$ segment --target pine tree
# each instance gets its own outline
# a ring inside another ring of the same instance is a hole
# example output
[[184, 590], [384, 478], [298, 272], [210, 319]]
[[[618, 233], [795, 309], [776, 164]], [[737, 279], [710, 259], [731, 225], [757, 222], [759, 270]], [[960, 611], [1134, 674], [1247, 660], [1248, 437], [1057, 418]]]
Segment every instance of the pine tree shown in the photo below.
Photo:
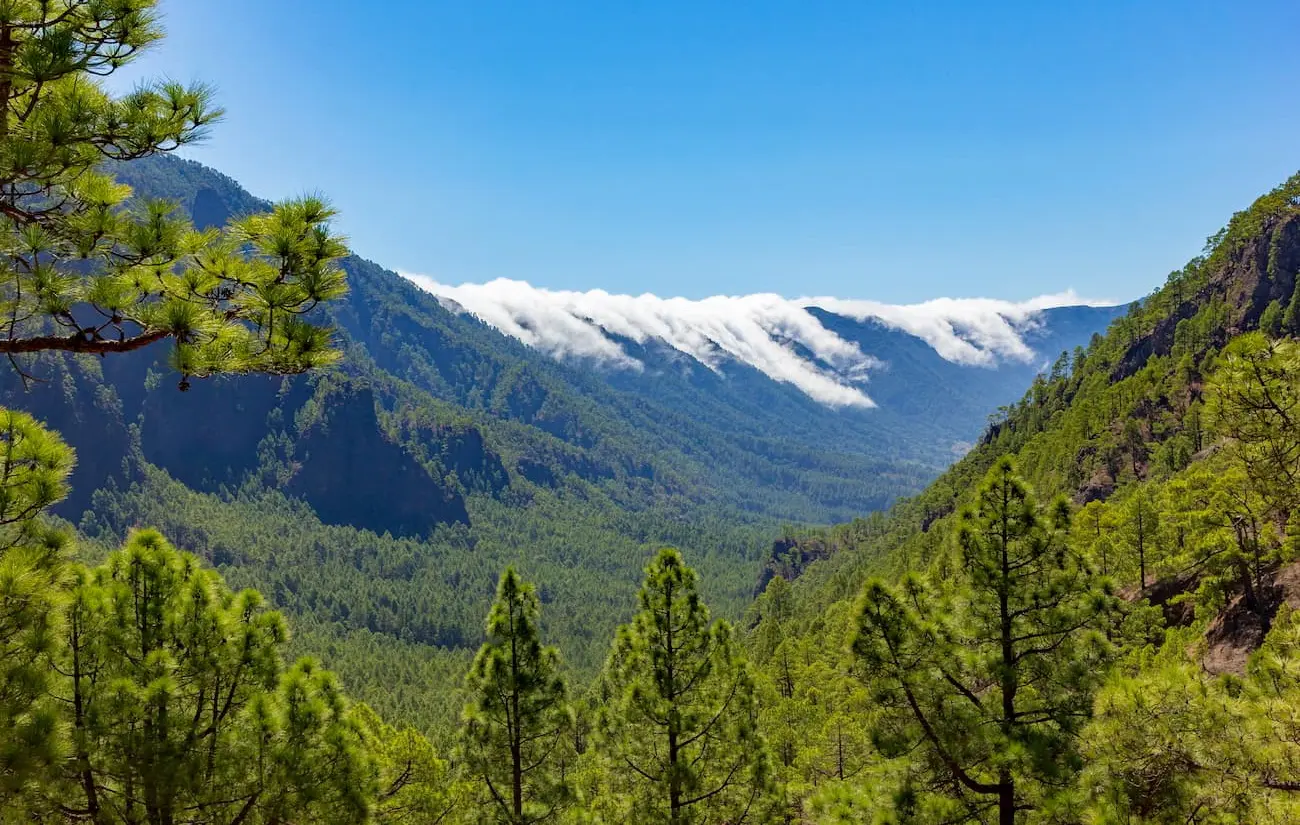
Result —
[[1228, 439], [1229, 456], [1243, 467], [1255, 491], [1269, 503], [1273, 516], [1282, 520], [1300, 504], [1300, 343], [1292, 340], [1271, 341], [1257, 332], [1239, 337], [1227, 348], [1207, 388], [1207, 408], [1212, 428]]
[[697, 590], [697, 576], [676, 550], [663, 549], [649, 566], [639, 596], [640, 610], [631, 623], [620, 628], [603, 678], [609, 701], [601, 720], [603, 745], [620, 798], [624, 821], [673, 825], [761, 823], [772, 818], [775, 792], [767, 750], [756, 726], [755, 687], [729, 623], [711, 620]]
[[543, 646], [540, 639], [540, 607], [534, 588], [520, 579], [513, 568], [507, 568], [501, 577], [487, 623], [487, 639], [471, 667], [467, 687], [471, 697], [464, 714], [463, 751], [467, 772], [482, 785], [495, 821], [517, 825], [549, 821], [570, 801], [571, 790], [564, 778], [557, 758], [570, 726], [571, 715], [557, 649]]
[[243, 805], [253, 812], [252, 820], [289, 825], [349, 825], [369, 819], [376, 793], [374, 766], [361, 729], [336, 676], [306, 656], [281, 674], [274, 693], [256, 696], [249, 713], [257, 744], [250, 754], [251, 763], [235, 769], [234, 776], [247, 782], [252, 794]]
[[1094, 499], [1083, 506], [1072, 521], [1073, 536], [1072, 541], [1079, 550], [1086, 550], [1088, 556], [1103, 576], [1110, 575], [1113, 551], [1109, 536], [1113, 527], [1106, 504]]
[[1018, 813], [1043, 805], [1079, 768], [1075, 736], [1089, 710], [1093, 690], [1112, 648], [1099, 631], [1118, 601], [1099, 589], [1065, 539], [1067, 509], [1060, 501], [1046, 519], [1006, 457], [990, 469], [971, 506], [960, 514], [957, 540], [963, 571], [958, 582], [940, 581], [931, 586], [913, 577], [897, 590], [879, 581], [870, 582], [863, 594], [853, 651], [883, 713], [874, 723], [874, 736], [885, 755], [920, 754], [920, 777], [894, 800], [898, 806], [926, 806], [937, 815], [984, 822], [990, 814], [1002, 825], [1018, 822]]
[[1160, 514], [1153, 501], [1147, 485], [1140, 483], [1117, 513], [1118, 528], [1116, 537], [1129, 550], [1132, 561], [1136, 563], [1137, 580], [1142, 591], [1146, 590], [1149, 580], [1149, 573], [1158, 557], [1158, 540], [1160, 528]]
[[306, 659], [285, 672], [279, 656], [287, 636], [282, 617], [264, 608], [256, 592], [231, 593], [215, 572], [201, 568], [197, 558], [175, 551], [154, 531], [140, 531], [98, 569], [77, 569], [64, 629], [67, 638], [55, 661], [58, 677], [51, 689], [71, 738], [63, 761], [43, 781], [33, 809], [93, 823], [316, 822], [354, 822], [367, 816], [374, 790], [372, 772], [360, 732], [334, 677]]
[[364, 735], [378, 774], [378, 793], [373, 814], [374, 821], [380, 825], [435, 825], [448, 820], [463, 803], [468, 791], [468, 783], [454, 777], [447, 761], [439, 757], [429, 740], [415, 729], [388, 725], [367, 705], [357, 704], [352, 711]]
[[1209, 614], [1222, 608], [1233, 598], [1240, 594], [1244, 605], [1256, 615], [1265, 630], [1269, 626], [1273, 607], [1268, 580], [1269, 574], [1290, 557], [1292, 549], [1272, 523], [1267, 503], [1258, 494], [1241, 466], [1219, 455], [1191, 467], [1168, 484], [1164, 492], [1164, 518], [1178, 526], [1181, 546], [1176, 566], [1185, 574], [1195, 575], [1197, 608]]
[[314, 197], [286, 203], [269, 214], [238, 219], [225, 231], [196, 231], [171, 203], [126, 204], [131, 190], [113, 181], [111, 167], [199, 141], [221, 116], [205, 86], [149, 82], [122, 96], [111, 95], [103, 81], [160, 40], [155, 0], [15, 0], [0, 7], [0, 231], [4, 250], [0, 278], [0, 352], [8, 356], [51, 350], [104, 355], [131, 351], [170, 338], [183, 389], [190, 377], [223, 372], [296, 372], [333, 361], [328, 329], [304, 318], [317, 304], [340, 296], [346, 286], [335, 261], [346, 253], [342, 241], [328, 231], [332, 210]]
[[[329, 330], [310, 316], [319, 304], [342, 296], [346, 283], [336, 261], [346, 252], [342, 240], [328, 231], [333, 210], [312, 197], [279, 205], [269, 214], [243, 217], [224, 230], [196, 231], [174, 203], [137, 203], [112, 177], [113, 167], [196, 142], [221, 115], [205, 86], [147, 82], [120, 96], [110, 92], [104, 79], [161, 40], [154, 0], [13, 0], [0, 4], [0, 312], [0, 351], [24, 378], [23, 354], [53, 351], [107, 356], [169, 340], [183, 390], [191, 378], [226, 372], [292, 373], [334, 362]], [[73, 456], [57, 437], [23, 414], [0, 410], [0, 439], [5, 459], [0, 477], [0, 730], [15, 733], [0, 740], [0, 792], [17, 786], [67, 749], [51, 713], [51, 659], [58, 651], [70, 571], [62, 552], [68, 540], [37, 517], [64, 496]]]
[[1248, 822], [1254, 825], [1286, 825], [1300, 816], [1300, 655], [1300, 627], [1293, 612], [1284, 606], [1263, 646], [1250, 658], [1244, 678], [1217, 679], [1188, 657], [1190, 636], [1177, 633], [1156, 656], [1142, 656], [1115, 675], [1097, 697], [1095, 716], [1083, 733], [1083, 751], [1088, 760], [1075, 810], [1085, 810], [1084, 822], [1150, 822], [1155, 823]]
[[1282, 331], [1291, 335], [1300, 334], [1300, 272], [1296, 279], [1296, 287], [1293, 291], [1282, 320]]
[[0, 409], [0, 732], [0, 799], [49, 767], [61, 754], [57, 706], [48, 699], [51, 665], [59, 644], [67, 535], [34, 519], [38, 512], [66, 496], [68, 478], [73, 465], [73, 452], [55, 435], [26, 414]]
[[1271, 301], [1261, 315], [1259, 321], [1259, 329], [1272, 338], [1276, 338], [1280, 336], [1283, 330], [1284, 316], [1285, 312], [1279, 300]]
[[1082, 751], [1088, 764], [1080, 776], [1078, 798], [1074, 801], [1075, 822], [1115, 823], [1265, 822], [1251, 814], [1251, 790], [1245, 773], [1229, 763], [1223, 744], [1227, 738], [1241, 738], [1245, 725], [1240, 706], [1197, 667], [1186, 661], [1148, 661], [1135, 673], [1119, 673], [1097, 694], [1095, 716], [1082, 733]]

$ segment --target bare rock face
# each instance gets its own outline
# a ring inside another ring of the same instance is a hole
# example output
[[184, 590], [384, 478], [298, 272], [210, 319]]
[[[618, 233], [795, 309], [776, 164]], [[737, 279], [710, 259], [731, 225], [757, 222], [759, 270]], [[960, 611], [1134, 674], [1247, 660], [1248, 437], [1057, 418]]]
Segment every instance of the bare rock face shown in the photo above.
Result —
[[1168, 355], [1172, 351], [1178, 322], [1192, 317], [1211, 300], [1223, 300], [1231, 310], [1227, 325], [1218, 331], [1222, 340], [1210, 342], [1220, 347], [1228, 338], [1258, 327], [1259, 318], [1272, 301], [1288, 301], [1294, 289], [1300, 268], [1300, 215], [1285, 214], [1268, 218], [1251, 241], [1231, 250], [1200, 293], [1183, 295], [1178, 308], [1146, 335], [1134, 342], [1114, 371], [1113, 380], [1118, 380], [1136, 373], [1154, 356]]
[[1300, 561], [1281, 567], [1274, 576], [1267, 592], [1261, 595], [1265, 600], [1268, 616], [1267, 621], [1246, 607], [1243, 597], [1237, 597], [1211, 622], [1204, 639], [1205, 646], [1200, 658], [1203, 667], [1212, 674], [1243, 674], [1251, 654], [1263, 644], [1273, 617], [1283, 604], [1300, 610]]
[[[1258, 595], [1266, 611], [1263, 617], [1248, 607], [1243, 597], [1237, 596], [1210, 622], [1203, 637], [1187, 651], [1210, 674], [1244, 674], [1251, 655], [1262, 646], [1276, 614], [1284, 604], [1292, 609], [1300, 609], [1300, 562], [1295, 562], [1278, 569]], [[1200, 580], [1194, 575], [1166, 577], [1151, 584], [1141, 593], [1135, 584], [1121, 591], [1119, 597], [1132, 602], [1144, 597], [1151, 606], [1161, 608], [1166, 627], [1188, 627], [1197, 619], [1193, 603], [1177, 598], [1196, 590]]]
[[1197, 580], [1190, 576], [1173, 576], [1155, 581], [1144, 590], [1140, 592], [1136, 583], [1120, 591], [1118, 596], [1127, 601], [1132, 602], [1144, 596], [1150, 605], [1161, 609], [1166, 627], [1185, 627], [1191, 624], [1195, 618], [1193, 606], [1187, 601], [1178, 601], [1178, 597], [1193, 591], [1197, 585]]
[[1205, 647], [1200, 657], [1201, 663], [1207, 672], [1217, 675], [1229, 673], [1239, 675], [1244, 674], [1250, 654], [1262, 645], [1267, 631], [1259, 616], [1252, 611], [1245, 609], [1238, 597], [1212, 622], [1204, 638]]
[[295, 447], [296, 470], [286, 486], [286, 492], [305, 499], [326, 523], [348, 524], [381, 533], [414, 536], [426, 535], [437, 523], [470, 523], [462, 494], [432, 478], [404, 448], [386, 438], [377, 420], [375, 397], [368, 387], [346, 384], [328, 396], [324, 417], [301, 435]]

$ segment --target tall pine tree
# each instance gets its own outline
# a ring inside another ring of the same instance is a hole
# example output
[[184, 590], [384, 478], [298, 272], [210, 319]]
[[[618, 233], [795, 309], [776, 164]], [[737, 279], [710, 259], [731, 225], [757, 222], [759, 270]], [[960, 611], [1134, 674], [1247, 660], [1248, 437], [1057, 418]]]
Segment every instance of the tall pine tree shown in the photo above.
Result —
[[609, 703], [602, 717], [603, 741], [624, 821], [676, 825], [769, 822], [774, 815], [775, 790], [766, 746], [757, 729], [754, 684], [730, 625], [724, 621], [713, 622], [697, 591], [697, 576], [676, 550], [663, 549], [650, 565], [639, 596], [640, 610], [631, 623], [619, 629], [604, 678]]
[[534, 587], [522, 580], [511, 567], [501, 577], [487, 623], [487, 639], [471, 667], [467, 685], [471, 698], [466, 708], [463, 735], [464, 763], [469, 774], [481, 784], [494, 821], [516, 825], [529, 825], [550, 820], [570, 801], [571, 791], [561, 769], [559, 756], [572, 720], [557, 649], [541, 645], [539, 622], [540, 608]]
[[65, 566], [64, 551], [69, 537], [34, 518], [44, 508], [63, 498], [67, 490], [67, 479], [73, 465], [73, 452], [55, 435], [24, 413], [0, 409], [0, 732], [0, 797], [15, 791], [54, 762], [61, 752], [56, 705], [48, 699], [53, 658], [59, 647]]
[[927, 808], [940, 816], [1013, 825], [1021, 813], [1042, 805], [1070, 782], [1079, 765], [1075, 735], [1089, 714], [1091, 697], [1111, 649], [1100, 629], [1118, 602], [1098, 585], [1065, 541], [1066, 507], [1061, 501], [1045, 519], [1008, 458], [997, 461], [976, 493], [974, 505], [959, 516], [958, 542], [963, 574], [956, 583], [938, 582], [933, 588], [913, 579], [898, 591], [878, 581], [869, 584], [862, 599], [854, 652], [883, 712], [876, 723], [876, 742], [886, 754], [920, 753], [919, 775], [911, 778], [909, 792], [895, 797], [900, 806]]
[[1124, 505], [1117, 514], [1117, 538], [1128, 550], [1140, 589], [1144, 592], [1151, 581], [1151, 573], [1159, 557], [1160, 513], [1146, 484], [1138, 483]]
[[1238, 337], [1225, 349], [1219, 365], [1207, 387], [1207, 406], [1211, 426], [1227, 439], [1225, 450], [1234, 463], [1241, 466], [1255, 492], [1267, 502], [1273, 517], [1283, 520], [1300, 505], [1300, 343], [1293, 340], [1272, 341], [1257, 332]]
[[[294, 373], [336, 361], [329, 330], [312, 315], [318, 304], [342, 296], [346, 284], [336, 261], [346, 252], [342, 239], [329, 231], [332, 209], [314, 197], [282, 204], [268, 214], [242, 217], [224, 230], [196, 231], [174, 203], [138, 203], [112, 178], [113, 167], [199, 141], [221, 116], [205, 86], [145, 82], [124, 94], [114, 94], [105, 80], [162, 39], [154, 0], [5, 0], [0, 8], [0, 353], [25, 377], [24, 356], [47, 351], [107, 356], [169, 341], [183, 390], [191, 378], [226, 372]], [[0, 729], [13, 734], [0, 737], [0, 791], [15, 788], [65, 750], [58, 725], [51, 725], [50, 658], [58, 651], [69, 570], [61, 553], [67, 538], [45, 527], [38, 514], [62, 498], [73, 456], [57, 437], [21, 413], [0, 410], [0, 682]]]

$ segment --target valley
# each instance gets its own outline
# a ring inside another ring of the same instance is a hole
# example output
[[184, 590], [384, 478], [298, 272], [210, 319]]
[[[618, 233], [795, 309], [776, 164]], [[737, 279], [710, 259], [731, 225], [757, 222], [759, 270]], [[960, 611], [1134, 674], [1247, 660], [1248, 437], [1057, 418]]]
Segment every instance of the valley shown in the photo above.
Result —
[[[4, 398], [62, 431], [79, 457], [68, 498], [54, 510], [100, 546], [115, 546], [137, 525], [150, 525], [214, 565], [233, 585], [255, 587], [301, 626], [295, 648], [323, 656], [356, 694], [380, 710], [432, 728], [453, 724], [457, 706], [424, 700], [430, 678], [455, 691], [468, 656], [481, 642], [481, 623], [500, 567], [513, 564], [552, 593], [548, 625], [564, 641], [569, 663], [588, 676], [603, 661], [607, 637], [629, 608], [644, 560], [659, 546], [679, 546], [702, 572], [702, 590], [723, 616], [739, 617], [757, 586], [762, 555], [781, 524], [843, 522], [920, 490], [980, 432], [995, 407], [1013, 400], [1050, 354], [1082, 345], [1120, 310], [1069, 306], [1013, 316], [1025, 328], [1023, 344], [1011, 322], [1000, 321], [1001, 338], [1034, 355], [972, 365], [946, 360], [927, 342], [891, 327], [814, 310], [822, 329], [880, 363], [868, 383], [876, 407], [829, 406], [741, 361], [720, 361], [713, 369], [649, 338], [637, 350], [648, 366], [632, 373], [589, 363], [565, 363], [445, 306], [374, 263], [346, 258], [350, 292], [331, 312], [345, 356], [339, 370], [301, 378], [221, 377], [178, 391], [162, 351], [148, 349], [107, 361], [46, 355], [25, 370], [38, 379], [27, 386], [13, 373], [4, 376]], [[201, 229], [269, 207], [226, 177], [195, 164], [166, 157], [124, 165], [119, 175], [139, 197], [178, 201]], [[375, 681], [374, 668], [403, 674]]]
[[[381, 20], [323, 0], [308, 10], [243, 1], [15, 0], [0, 11], [0, 825], [959, 825], [1286, 825], [1300, 815], [1300, 172], [1262, 190], [1295, 160], [1272, 94], [1290, 53], [1259, 48], [1291, 10], [1076, 10], [799, 8], [489, 9], [394, 3]], [[1205, 101], [1227, 81], [1250, 126], [1205, 122]], [[339, 193], [262, 200], [306, 170]], [[241, 111], [227, 117], [213, 85], [168, 79], [210, 66]], [[1187, 229], [1227, 202], [1224, 226], [1188, 252]], [[144, 53], [161, 59], [159, 80], [140, 80], [131, 64]], [[202, 145], [223, 120], [234, 138], [226, 155]]]

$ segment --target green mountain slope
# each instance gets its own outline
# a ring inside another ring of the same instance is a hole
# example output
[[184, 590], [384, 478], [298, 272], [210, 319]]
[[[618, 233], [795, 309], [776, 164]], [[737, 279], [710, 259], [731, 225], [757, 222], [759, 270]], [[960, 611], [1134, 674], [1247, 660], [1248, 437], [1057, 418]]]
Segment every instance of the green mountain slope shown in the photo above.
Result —
[[[323, 654], [360, 698], [424, 726], [447, 721], [458, 705], [428, 686], [458, 684], [467, 654], [481, 639], [481, 621], [500, 569], [511, 562], [542, 586], [549, 633], [564, 642], [569, 664], [586, 674], [603, 658], [612, 627], [630, 610], [643, 562], [660, 545], [679, 546], [701, 572], [706, 597], [722, 615], [739, 615], [750, 598], [762, 548], [780, 520], [831, 522], [886, 505], [899, 494], [918, 489], [947, 460], [956, 428], [930, 440], [925, 431], [848, 417], [760, 376], [732, 372], [722, 388], [711, 373], [695, 383], [668, 379], [630, 388], [596, 372], [558, 363], [443, 305], [391, 272], [356, 257], [345, 260], [351, 293], [331, 311], [346, 356], [341, 369], [308, 377], [213, 379], [179, 393], [162, 351], [148, 350], [112, 359], [46, 356], [25, 367], [37, 380], [27, 387], [13, 374], [3, 384], [4, 403], [30, 410], [62, 433], [79, 454], [72, 494], [58, 511], [103, 545], [114, 545], [134, 526], [151, 525], [214, 564], [232, 584], [257, 587], [293, 618], [299, 650]], [[124, 164], [117, 172], [140, 196], [175, 199], [202, 228], [265, 207], [228, 178], [190, 162], [161, 158]], [[740, 391], [760, 380], [769, 403], [757, 403]]]
[[1239, 335], [1259, 328], [1267, 313], [1294, 317], [1300, 264], [1300, 179], [1298, 175], [1234, 216], [1227, 227], [1207, 241], [1206, 252], [1169, 276], [1168, 282], [1115, 321], [1108, 332], [1075, 353], [1069, 369], [1037, 378], [1026, 395], [989, 426], [978, 445], [919, 495], [896, 504], [889, 512], [831, 528], [790, 532], [770, 548], [763, 583], [776, 573], [794, 579], [803, 616], [813, 622], [837, 601], [854, 598], [867, 576], [919, 569], [940, 552], [949, 535], [952, 518], [977, 482], [999, 457], [1009, 454], [1043, 499], [1062, 493], [1078, 504], [1109, 498], [1143, 481], [1168, 479], [1188, 467], [1210, 444], [1203, 423], [1203, 383], [1222, 348]]
[[[881, 513], [829, 528], [789, 529], [771, 546], [748, 619], [748, 645], [768, 685], [762, 718], [799, 821], [932, 821], [1098, 822], [1295, 822], [1293, 721], [1300, 684], [1295, 668], [1300, 597], [1300, 495], [1294, 481], [1300, 471], [1300, 288], [1300, 179], [1298, 174], [1242, 211], [1188, 264], [1054, 372], [1041, 378], [990, 426], [977, 446], [920, 494]], [[1018, 510], [1025, 488], [1041, 504], [1042, 510]]]

